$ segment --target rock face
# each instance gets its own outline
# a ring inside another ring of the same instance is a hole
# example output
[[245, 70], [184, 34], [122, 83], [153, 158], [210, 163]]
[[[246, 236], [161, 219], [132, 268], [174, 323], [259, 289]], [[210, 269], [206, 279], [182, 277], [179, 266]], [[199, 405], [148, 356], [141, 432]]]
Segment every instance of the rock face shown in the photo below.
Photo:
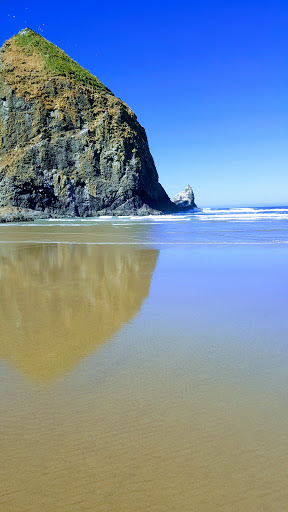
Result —
[[127, 105], [113, 95], [97, 78], [81, 67], [61, 50], [30, 29], [25, 29], [5, 43], [0, 51], [0, 207], [13, 207], [41, 211], [48, 215], [90, 216], [100, 214], [144, 214], [176, 211], [176, 206], [170, 200], [158, 180], [158, 175], [149, 148], [144, 128], [138, 122], [136, 116]]
[[187, 185], [183, 191], [176, 194], [174, 198], [173, 197], [173, 201], [178, 207], [179, 208], [193, 208], [197, 207], [194, 201], [194, 194], [192, 189], [190, 185]]

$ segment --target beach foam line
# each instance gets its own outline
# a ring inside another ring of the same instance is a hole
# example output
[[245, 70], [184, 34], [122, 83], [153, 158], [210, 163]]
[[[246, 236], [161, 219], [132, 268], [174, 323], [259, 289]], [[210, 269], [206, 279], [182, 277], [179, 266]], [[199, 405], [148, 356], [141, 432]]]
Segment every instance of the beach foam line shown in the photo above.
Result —
[[202, 211], [204, 213], [209, 212], [209, 213], [213, 212], [218, 213], [231, 213], [236, 212], [234, 213], [247, 212], [253, 212], [258, 211], [254, 208], [235, 208], [219, 209], [203, 208]]
[[24, 244], [40, 244], [47, 245], [54, 244], [77, 245], [141, 245], [146, 246], [157, 245], [171, 245], [169, 246], [178, 245], [270, 245], [277, 245], [288, 244], [288, 240], [286, 241], [278, 240], [258, 242], [252, 241], [240, 241], [236, 242], [228, 241], [222, 242], [224, 241], [204, 242], [199, 241], [185, 242], [159, 242], [155, 241], [139, 242], [92, 242], [66, 241], [36, 240], [6, 241], [0, 240], [0, 244], [17, 244], [15, 245]]
[[261, 208], [225, 208], [221, 209], [205, 208], [202, 209], [202, 212], [207, 213], [205, 212], [212, 213], [231, 213], [236, 212], [234, 213], [256, 212], [254, 213], [261, 212], [267, 212], [267, 213], [271, 212], [275, 212], [288, 211], [288, 208], [263, 208], [259, 207]]
[[123, 217], [125, 216], [119, 217], [114, 217], [115, 221], [121, 221], [119, 222], [130, 220], [140, 222], [144, 220], [148, 220], [153, 222], [172, 221], [182, 221], [191, 220], [191, 216], [185, 215], [157, 215], [153, 216], [148, 215], [150, 216], [135, 216]]
[[218, 220], [223, 220], [240, 221], [245, 220], [243, 221], [272, 220], [288, 220], [288, 214], [267, 213], [263, 213], [257, 214], [258, 213], [250, 214], [246, 214], [238, 214], [206, 215], [204, 216], [198, 215], [197, 218], [203, 221]]
[[[116, 218], [111, 216], [112, 217], [103, 218], [99, 217], [95, 218], [91, 217], [92, 218], [78, 218], [77, 222], [79, 223], [84, 222], [91, 223], [102, 222], [106, 222], [110, 221]], [[49, 222], [54, 222], [52, 223], [59, 222], [70, 223], [75, 222], [75, 218], [71, 218], [73, 219], [43, 219], [42, 223]], [[41, 223], [41, 219], [39, 222]]]

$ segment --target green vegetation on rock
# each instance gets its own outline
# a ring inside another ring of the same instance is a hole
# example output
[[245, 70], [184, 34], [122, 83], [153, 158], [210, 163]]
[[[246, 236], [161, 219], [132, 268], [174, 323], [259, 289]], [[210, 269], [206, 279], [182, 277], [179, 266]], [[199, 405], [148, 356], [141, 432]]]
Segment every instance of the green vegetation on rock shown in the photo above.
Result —
[[17, 46], [22, 48], [26, 55], [31, 55], [36, 51], [43, 59], [44, 69], [49, 73], [51, 73], [57, 76], [64, 76], [74, 80], [92, 88], [104, 91], [111, 93], [111, 92], [105, 85], [101, 83], [99, 79], [93, 75], [68, 56], [65, 52], [54, 45], [32, 30], [27, 28], [23, 30], [15, 36], [14, 35]]

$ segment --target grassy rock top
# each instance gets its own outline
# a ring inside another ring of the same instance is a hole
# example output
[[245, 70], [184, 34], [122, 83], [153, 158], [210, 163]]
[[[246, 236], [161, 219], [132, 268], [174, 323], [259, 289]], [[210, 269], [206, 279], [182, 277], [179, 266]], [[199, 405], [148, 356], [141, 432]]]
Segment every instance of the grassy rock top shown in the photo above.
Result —
[[93, 89], [100, 92], [101, 91], [112, 94], [110, 90], [96, 77], [89, 72], [72, 59], [62, 50], [29, 28], [26, 28], [4, 43], [2, 50], [2, 57], [4, 53], [4, 61], [6, 65], [2, 70], [11, 77], [15, 74], [26, 75], [29, 69], [35, 73], [40, 73], [45, 76], [64, 77], [68, 78], [77, 83]]

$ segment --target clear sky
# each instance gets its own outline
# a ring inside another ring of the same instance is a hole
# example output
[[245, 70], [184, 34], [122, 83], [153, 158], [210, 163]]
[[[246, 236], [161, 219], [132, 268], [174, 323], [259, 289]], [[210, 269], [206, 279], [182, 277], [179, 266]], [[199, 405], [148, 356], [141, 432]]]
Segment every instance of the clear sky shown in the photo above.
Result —
[[167, 1], [148, 0], [144, 2], [89, 0], [75, 2], [64, 0], [44, 2], [29, 0], [0, 0], [1, 15], [0, 24], [0, 44], [25, 27], [30, 27], [61, 48], [80, 64], [89, 70], [131, 107], [146, 130], [151, 151], [158, 170], [160, 181], [171, 197], [189, 183], [194, 190], [198, 206], [263, 205], [288, 205], [288, 1], [245, 1]]

